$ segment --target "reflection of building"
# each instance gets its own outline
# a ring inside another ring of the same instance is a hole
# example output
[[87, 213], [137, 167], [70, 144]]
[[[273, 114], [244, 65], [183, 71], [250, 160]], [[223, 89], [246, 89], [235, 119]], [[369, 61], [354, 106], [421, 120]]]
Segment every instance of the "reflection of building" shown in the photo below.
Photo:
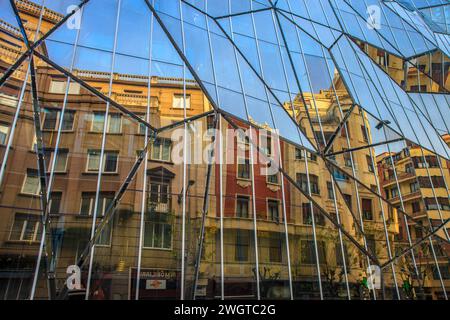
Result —
[[426, 53], [408, 61], [366, 44], [360, 43], [360, 48], [364, 51], [379, 65], [403, 88], [410, 92], [447, 92], [450, 88], [450, 79], [449, 75], [450, 67], [450, 58], [438, 51]]
[[[424, 236], [424, 232], [429, 232], [430, 223], [435, 227], [441, 226], [442, 222], [450, 218], [450, 208], [448, 195], [446, 187], [450, 182], [450, 177], [448, 163], [445, 159], [439, 159], [433, 154], [416, 146], [412, 146], [397, 153], [389, 154], [380, 154], [377, 160], [379, 176], [383, 187], [384, 196], [397, 208], [401, 210], [402, 202], [406, 212], [410, 214], [414, 220], [409, 222], [411, 237], [414, 241], [418, 241]], [[425, 285], [428, 292], [437, 295], [442, 295], [441, 287], [434, 262], [427, 258], [419, 259], [418, 263], [426, 274], [427, 278]], [[449, 272], [448, 255], [450, 247], [444, 242], [440, 243], [435, 240], [435, 249], [441, 272], [444, 281], [449, 282]], [[400, 219], [401, 228], [397, 240], [401, 243], [407, 241], [406, 224]], [[442, 230], [437, 233], [442, 238], [446, 238], [446, 233]], [[439, 160], [442, 166], [442, 173], [438, 162]], [[393, 167], [391, 161], [394, 161]]]
[[[142, 165], [118, 205], [112, 222], [105, 228], [96, 244], [92, 267], [91, 295], [93, 299], [134, 299], [138, 266], [140, 271], [139, 295], [141, 299], [176, 298], [180, 296], [181, 259], [183, 216], [185, 211], [186, 281], [185, 295], [191, 298], [197, 256], [201, 257], [196, 295], [200, 298], [220, 297], [221, 232], [220, 217], [223, 209], [224, 280], [226, 297], [252, 298], [256, 296], [256, 274], [260, 279], [261, 298], [289, 298], [288, 248], [294, 298], [319, 298], [318, 277], [320, 272], [325, 299], [346, 298], [345, 278], [348, 278], [352, 298], [358, 299], [367, 294], [360, 283], [366, 275], [367, 259], [344, 237], [342, 253], [338, 229], [319, 212], [295, 186], [278, 174], [266, 176], [259, 172], [263, 165], [250, 163], [250, 144], [235, 137], [224, 141], [223, 157], [234, 153], [233, 163], [214, 166], [206, 206], [204, 202], [207, 164], [188, 164], [186, 170], [170, 156], [175, 144], [171, 137], [175, 130], [185, 128], [183, 123], [157, 136], [150, 147], [147, 164]], [[100, 223], [103, 214], [129, 173], [145, 143], [145, 127], [72, 81], [65, 99], [67, 78], [36, 58], [39, 98], [47, 170], [54, 168], [50, 203], [52, 244], [58, 289], [64, 288], [66, 266], [74, 263], [86, 247], [93, 225]], [[30, 88], [27, 87], [1, 187], [0, 298], [26, 298], [29, 294], [42, 229], [39, 219], [41, 213]], [[356, 227], [352, 214], [363, 221], [368, 249], [383, 261], [387, 260], [382, 211], [386, 214], [389, 239], [393, 250], [397, 245], [393, 240], [398, 228], [397, 216], [373, 194], [347, 177], [343, 172], [357, 175], [358, 179], [373, 190], [377, 189], [371, 148], [329, 157], [341, 170], [334, 170], [333, 178], [341, 190], [334, 195], [331, 175], [323, 160], [315, 154], [307, 153], [308, 173], [303, 151], [286, 141], [280, 141], [283, 167], [306, 194], [310, 190], [314, 200], [336, 219], [338, 211], [342, 226], [363, 245], [362, 238]], [[80, 69], [72, 72], [97, 90], [142, 118], [148, 117], [151, 125], [159, 129], [211, 110], [209, 103], [195, 81], [183, 81], [175, 77], [145, 77], [113, 72], [110, 86], [110, 73]], [[292, 113], [312, 142], [315, 133], [324, 145], [320, 128], [328, 142], [342, 118], [334, 93], [325, 89], [317, 93], [304, 93], [306, 106], [295, 100]], [[0, 157], [4, 158], [25, 71], [21, 70], [0, 90]], [[340, 131], [330, 152], [365, 146], [371, 141], [369, 121], [355, 107], [349, 119], [350, 126]], [[2, 25], [6, 35], [1, 43], [1, 66], [4, 71], [20, 55], [19, 31], [10, 26]], [[20, 12], [27, 17], [27, 31], [34, 32], [39, 8], [27, 1], [21, 1]], [[214, 124], [210, 116], [188, 123], [186, 131], [194, 135], [196, 122], [203, 124], [191, 144]], [[335, 81], [342, 111], [350, 110], [352, 103], [338, 76]], [[205, 225], [206, 232], [203, 253], [198, 254], [198, 242], [204, 208], [208, 209]], [[40, 33], [45, 33], [61, 16], [47, 12]], [[269, 156], [277, 157], [277, 146], [274, 137], [267, 137], [268, 144], [265, 150]], [[36, 298], [47, 297], [43, 275], [39, 282]], [[391, 274], [386, 274], [385, 283], [391, 298], [393, 284]], [[261, 130], [254, 135], [255, 140], [265, 139], [268, 132]], [[82, 282], [86, 286], [88, 268], [84, 266]], [[309, 127], [305, 106], [309, 111], [313, 127]], [[222, 118], [222, 132], [230, 128]], [[235, 119], [240, 127], [246, 129], [249, 125]], [[201, 142], [205, 147], [211, 138], [207, 136]], [[97, 179], [99, 169], [103, 172], [100, 184]], [[99, 160], [104, 149], [104, 162]], [[245, 151], [238, 156], [237, 148]], [[102, 132], [106, 128], [105, 142]], [[287, 249], [286, 228], [289, 242]], [[316, 105], [320, 121], [316, 117]]]

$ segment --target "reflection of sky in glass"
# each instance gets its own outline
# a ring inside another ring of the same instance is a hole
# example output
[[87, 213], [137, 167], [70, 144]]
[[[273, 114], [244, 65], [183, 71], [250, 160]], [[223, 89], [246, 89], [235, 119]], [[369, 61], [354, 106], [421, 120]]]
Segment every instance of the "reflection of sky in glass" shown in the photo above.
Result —
[[[357, 37], [391, 52], [401, 48], [406, 56], [434, 48], [428, 40], [410, 24], [415, 18], [395, 6], [383, 7], [382, 24], [387, 30], [375, 31], [366, 30], [361, 15], [367, 4], [372, 4], [378, 1], [336, 1], [332, 8], [328, 1], [317, 1], [317, 6], [306, 6], [304, 1], [279, 0], [277, 6], [283, 10], [276, 15], [272, 9], [218, 20], [226, 35], [219, 28], [214, 21], [193, 8], [176, 0], [155, 1], [155, 7], [164, 24], [217, 105], [230, 112], [244, 118], [246, 105], [252, 118], [257, 122], [273, 124], [264, 114], [273, 109], [267, 101], [268, 93], [275, 96], [279, 102], [284, 103], [301, 92], [318, 94], [322, 90], [333, 90], [332, 83], [335, 79], [334, 68], [338, 68], [353, 98], [379, 120], [388, 120], [392, 129], [409, 139], [445, 155], [448, 150], [426, 119], [435, 124], [440, 133], [448, 132], [448, 120], [443, 120], [437, 114], [448, 114], [448, 109], [443, 110], [440, 106], [448, 101], [440, 99], [439, 106], [432, 104], [427, 96], [415, 101], [416, 108], [405, 93], [352, 42], [345, 37], [334, 43], [339, 35], [339, 19], [348, 32], [350, 26]], [[150, 71], [153, 76], [194, 78], [187, 69], [183, 73], [183, 62], [156, 20], [152, 19], [151, 12], [144, 1], [122, 0], [117, 34], [115, 34], [119, 0], [98, 0], [89, 2], [84, 8], [74, 64], [74, 68], [94, 71], [123, 73], [145, 76]], [[50, 58], [60, 65], [70, 67], [77, 31], [62, 26], [49, 39], [46, 44]], [[230, 9], [228, 1], [208, 1], [208, 11], [213, 17], [266, 8], [268, 3], [259, 1], [233, 1]], [[73, 0], [45, 2], [48, 8], [64, 14], [68, 6], [79, 1]], [[18, 25], [7, 1], [1, 1], [2, 19], [11, 24]], [[191, 4], [205, 9], [204, 2], [191, 0]], [[292, 140], [297, 141], [292, 130], [285, 130]], [[427, 113], [426, 105], [437, 111]], [[236, 47], [231, 43], [227, 36], [234, 40]], [[116, 54], [112, 66], [114, 49]], [[335, 17], [333, 8], [338, 11]]]

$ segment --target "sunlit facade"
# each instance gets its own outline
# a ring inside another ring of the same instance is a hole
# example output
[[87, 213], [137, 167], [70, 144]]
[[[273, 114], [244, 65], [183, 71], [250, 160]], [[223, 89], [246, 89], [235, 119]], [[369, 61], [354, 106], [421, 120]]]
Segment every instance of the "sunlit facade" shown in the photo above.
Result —
[[[385, 1], [373, 0], [267, 1], [122, 0], [0, 1], [0, 299], [90, 299], [94, 300], [203, 299], [403, 300], [446, 299], [450, 286], [449, 252], [450, 118], [450, 44], [447, 20], [440, 18], [435, 8], [449, 13], [448, 1]], [[379, 11], [367, 16], [368, 8]]]

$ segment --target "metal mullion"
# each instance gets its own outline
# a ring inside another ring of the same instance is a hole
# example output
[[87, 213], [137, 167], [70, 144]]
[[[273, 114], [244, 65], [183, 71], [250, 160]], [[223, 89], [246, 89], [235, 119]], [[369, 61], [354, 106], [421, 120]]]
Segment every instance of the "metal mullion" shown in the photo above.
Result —
[[219, 194], [220, 198], [219, 203], [220, 207], [219, 211], [220, 211], [220, 256], [221, 263], [220, 265], [221, 281], [221, 299], [224, 300], [224, 294], [225, 290], [224, 287], [225, 283], [224, 278], [224, 233], [223, 215], [224, 213], [223, 207], [224, 203], [223, 202], [223, 137], [222, 118], [219, 114], [218, 124], [219, 128], [219, 176]]
[[[281, 175], [281, 189], [283, 201], [283, 212], [286, 243], [286, 249], [288, 269], [289, 285], [291, 301], [294, 299], [292, 279], [292, 275], [290, 254], [289, 237], [289, 233], [287, 221], [286, 204], [286, 199], [284, 181], [284, 179]], [[275, 10], [271, 10], [272, 20], [274, 25], [280, 57], [282, 63], [283, 69], [283, 73], [285, 78], [286, 84], [290, 98], [290, 100], [292, 96], [289, 84], [284, 61], [282, 54], [280, 41], [277, 29], [275, 22], [275, 16], [278, 23], [279, 28], [279, 32], [284, 35]], [[278, 159], [280, 168], [283, 168], [282, 150], [280, 140], [278, 135], [276, 141], [277, 139], [279, 154]], [[277, 130], [276, 122], [273, 113], [272, 108], [267, 90], [265, 90], [269, 105], [269, 109], [271, 112], [271, 116], [274, 123], [274, 129]], [[262, 60], [261, 62], [261, 72], [263, 75]], [[301, 139], [298, 131], [297, 133]], [[287, 46], [285, 50], [288, 50]], [[293, 105], [292, 99], [291, 101], [292, 105]]]
[[[217, 136], [214, 143], [217, 149], [217, 143], [220, 145], [218, 146], [219, 152], [219, 179], [220, 187], [219, 185], [220, 222], [220, 258], [221, 290], [221, 299], [224, 300], [224, 285], [225, 281], [224, 276], [224, 246], [223, 241], [224, 241], [223, 208], [223, 176], [222, 178], [223, 170], [223, 145], [222, 122], [221, 115], [216, 112], [215, 116], [217, 123], [216, 133], [218, 129], [219, 136], [217, 142]], [[210, 52], [212, 68], [214, 83], [215, 90], [218, 103], [220, 106], [220, 96], [218, 91], [216, 69], [215, 71], [214, 52], [212, 45], [209, 24], [208, 15], [205, 16], [206, 24], [206, 28], [208, 36], [208, 43]], [[208, 12], [208, 1], [206, 0], [205, 3], [205, 11]], [[214, 183], [216, 184], [217, 180], [215, 179]]]
[[[185, 284], [186, 242], [186, 211], [187, 179], [187, 150], [188, 130], [187, 123], [184, 123], [183, 150], [183, 186], [182, 190], [183, 195], [182, 208], [182, 235], [181, 258], [181, 281], [180, 290], [181, 292], [180, 299], [183, 300], [185, 299]], [[182, 53], [185, 57], [186, 47], [185, 37], [184, 30], [184, 23], [182, 5], [181, 1], [179, 1], [180, 19], [181, 32], [182, 40]], [[186, 63], [183, 59], [183, 110], [183, 116], [185, 120], [186, 118]]]
[[[108, 125], [109, 109], [111, 103], [107, 102], [106, 107], [103, 127], [101, 147], [99, 163], [99, 168], [97, 178], [96, 196], [95, 197], [93, 217], [92, 219], [91, 234], [90, 236], [92, 240], [96, 232], [97, 215], [97, 210], [98, 210], [101, 182], [104, 164], [104, 153], [105, 149]], [[115, 62], [115, 58], [117, 46], [118, 33], [122, 0], [117, 0], [117, 10], [115, 28], [113, 49], [112, 54], [111, 69], [110, 76], [108, 97], [110, 98], [112, 93], [113, 76], [114, 72]], [[90, 283], [91, 281], [93, 264], [95, 252], [95, 244], [94, 242], [90, 251], [90, 259], [88, 269], [88, 275], [86, 287], [85, 300], [89, 300], [90, 288]]]
[[[250, 144], [249, 152], [250, 156], [251, 171], [252, 193], [253, 224], [254, 230], [255, 260], [256, 274], [256, 280], [257, 300], [261, 300], [260, 283], [260, 275], [259, 262], [257, 226], [256, 199], [255, 176], [255, 164], [253, 144]], [[236, 47], [233, 46], [234, 57], [238, 71], [239, 79], [240, 84], [244, 101], [244, 105], [247, 119], [250, 119], [247, 103], [246, 93], [241, 73], [240, 65], [238, 59], [238, 53]], [[233, 24], [231, 18], [229, 18], [230, 22], [231, 34], [231, 40], [234, 42]], [[249, 140], [253, 141], [253, 130], [251, 126], [249, 126], [249, 130], [250, 135]], [[255, 33], [255, 26], [253, 18], [253, 14], [251, 14], [252, 18], [252, 27]], [[231, 0], [228, 0], [229, 6], [229, 10], [231, 10]], [[243, 138], [245, 142], [245, 135]], [[240, 133], [238, 130], [238, 134]], [[252, 3], [251, 6], [252, 9]]]
[[[149, 158], [148, 151], [146, 151], [144, 161], [144, 169], [142, 190], [141, 213], [139, 229], [138, 259], [137, 260], [136, 283], [135, 300], [139, 300], [140, 278], [141, 274], [142, 254], [144, 240], [145, 224], [146, 203], [147, 195], [147, 178], [148, 162]], [[152, 53], [153, 49], [153, 33], [154, 17], [151, 13], [150, 23], [149, 48], [148, 85], [147, 91], [147, 99], [146, 122], [150, 124], [151, 100], [151, 95], [152, 61], [153, 57]], [[149, 137], [149, 129], [147, 126], [145, 129], [145, 136], [144, 141], [148, 141]], [[154, 140], [153, 138], [149, 143], [153, 144]]]

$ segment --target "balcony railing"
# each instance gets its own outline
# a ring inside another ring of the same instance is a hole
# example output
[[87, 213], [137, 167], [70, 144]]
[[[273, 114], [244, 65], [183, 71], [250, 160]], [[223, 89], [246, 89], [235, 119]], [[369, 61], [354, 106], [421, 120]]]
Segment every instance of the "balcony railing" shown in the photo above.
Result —
[[168, 203], [156, 202], [149, 202], [149, 209], [155, 212], [162, 213], [169, 213], [170, 211], [170, 201], [166, 202]]

